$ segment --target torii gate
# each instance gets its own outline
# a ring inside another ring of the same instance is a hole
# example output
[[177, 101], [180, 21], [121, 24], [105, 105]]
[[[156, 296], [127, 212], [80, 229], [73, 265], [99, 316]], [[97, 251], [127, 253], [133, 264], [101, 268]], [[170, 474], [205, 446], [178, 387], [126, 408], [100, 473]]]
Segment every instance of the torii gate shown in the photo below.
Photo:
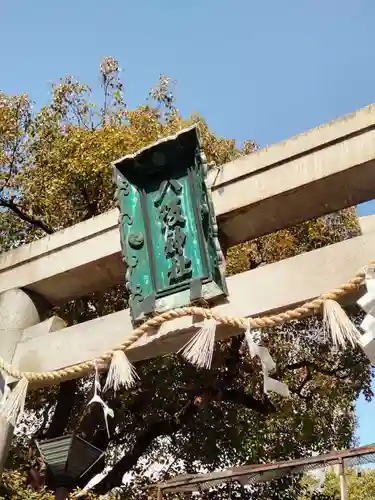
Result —
[[[106, 213], [0, 256], [0, 355], [8, 362], [23, 371], [45, 372], [60, 369], [95, 358], [123, 341], [133, 330], [128, 309], [67, 328], [62, 319], [56, 317], [40, 322], [44, 304], [57, 305], [92, 292], [103, 291], [124, 281], [124, 269], [122, 261], [116, 209]], [[227, 247], [375, 198], [375, 105], [371, 105], [350, 115], [231, 162], [219, 171], [211, 171], [209, 177], [222, 245]], [[333, 245], [230, 277], [227, 281], [229, 292], [228, 300], [213, 309], [222, 315], [254, 317], [282, 311], [312, 299], [346, 281], [360, 268], [374, 257], [375, 232], [365, 230], [365, 234]], [[192, 318], [186, 317], [171, 322], [160, 332], [140, 338], [127, 352], [132, 362], [176, 351], [184, 345], [193, 334]], [[4, 424], [0, 430], [0, 470], [2, 470], [13, 429]], [[218, 327], [216, 339], [238, 334], [238, 330]], [[358, 294], [346, 296], [346, 303], [356, 301]], [[363, 227], [372, 229], [371, 220], [366, 218]], [[66, 378], [77, 376], [71, 372]]]

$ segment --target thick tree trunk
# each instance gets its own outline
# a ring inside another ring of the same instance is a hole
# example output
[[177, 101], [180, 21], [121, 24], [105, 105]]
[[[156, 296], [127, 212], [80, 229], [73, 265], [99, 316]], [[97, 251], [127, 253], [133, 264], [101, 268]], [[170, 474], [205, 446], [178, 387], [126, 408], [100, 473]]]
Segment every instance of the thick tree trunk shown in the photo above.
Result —
[[122, 484], [123, 475], [133, 467], [155, 439], [160, 436], [171, 435], [179, 429], [184, 422], [194, 414], [196, 407], [192, 400], [176, 415], [170, 419], [156, 422], [145, 431], [140, 434], [137, 439], [132, 451], [117, 462], [107, 475], [98, 483], [93, 487], [93, 491], [98, 494], [106, 494], [112, 489]]
[[55, 500], [65, 500], [68, 498], [69, 492], [66, 488], [61, 487], [57, 489], [55, 493]]
[[[171, 435], [175, 434], [193, 415], [197, 409], [196, 398], [194, 397], [180, 412], [169, 419], [155, 422], [147, 429], [139, 434], [132, 450], [120, 459], [103, 479], [93, 487], [92, 491], [98, 494], [104, 495], [112, 489], [121, 485], [124, 474], [130, 470], [136, 465], [140, 457], [146, 452], [148, 448], [157, 437]], [[215, 391], [208, 389], [209, 394], [214, 397], [220, 397], [224, 400], [252, 409], [264, 415], [273, 414], [276, 410], [267, 397], [259, 400], [241, 390], [217, 390]]]
[[74, 380], [67, 381], [60, 384], [58, 397], [57, 400], [57, 404], [51, 423], [44, 436], [44, 439], [51, 439], [62, 435], [68, 423], [71, 411], [74, 405], [74, 401], [77, 387], [77, 380], [73, 379]]

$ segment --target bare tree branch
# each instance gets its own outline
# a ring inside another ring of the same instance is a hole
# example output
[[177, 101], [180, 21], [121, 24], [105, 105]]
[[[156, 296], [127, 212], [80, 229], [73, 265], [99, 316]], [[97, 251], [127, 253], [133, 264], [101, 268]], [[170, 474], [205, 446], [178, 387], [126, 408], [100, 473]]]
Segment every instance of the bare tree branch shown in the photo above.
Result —
[[348, 375], [346, 374], [339, 375], [339, 372], [343, 372], [349, 369], [349, 367], [340, 366], [332, 370], [329, 370], [321, 367], [317, 364], [313, 362], [309, 362], [305, 360], [286, 366], [282, 369], [276, 371], [277, 375], [282, 375], [286, 371], [291, 370], [295, 370], [303, 368], [313, 368], [317, 372], [323, 375], [330, 376], [343, 380], [348, 378]]
[[12, 212], [22, 220], [28, 223], [36, 228], [43, 230], [46, 234], [52, 234], [54, 233], [53, 229], [46, 224], [41, 220], [33, 217], [20, 209], [13, 201], [4, 199], [3, 197], [0, 197], [0, 206], [10, 209]]
[[93, 491], [98, 494], [105, 494], [114, 488], [122, 485], [122, 479], [124, 474], [136, 465], [139, 458], [145, 453], [148, 448], [157, 437], [171, 435], [178, 431], [187, 420], [192, 417], [196, 410], [196, 406], [192, 400], [177, 414], [172, 417], [173, 418], [158, 421], [151, 425], [146, 430], [141, 432], [138, 436], [131, 452], [126, 455], [118, 461], [107, 475], [98, 483], [94, 486]]
[[[136, 465], [139, 458], [144, 454], [155, 439], [162, 436], [170, 436], [176, 433], [192, 416], [198, 408], [197, 399], [194, 395], [191, 401], [182, 408], [179, 412], [169, 419], [161, 420], [152, 424], [138, 435], [131, 451], [117, 462], [111, 471], [92, 489], [98, 494], [103, 494], [108, 493], [113, 488], [121, 486], [123, 475]], [[211, 389], [207, 391], [212, 398], [228, 401], [254, 410], [265, 415], [275, 412], [276, 410], [266, 396], [261, 400], [257, 399], [241, 390], [227, 389], [221, 390], [215, 389]]]
[[268, 399], [267, 395], [263, 395], [262, 399], [258, 399], [249, 394], [242, 390], [229, 389], [225, 389], [220, 391], [220, 396], [222, 400], [229, 401], [241, 406], [251, 409], [261, 414], [266, 415], [276, 412], [276, 409]]

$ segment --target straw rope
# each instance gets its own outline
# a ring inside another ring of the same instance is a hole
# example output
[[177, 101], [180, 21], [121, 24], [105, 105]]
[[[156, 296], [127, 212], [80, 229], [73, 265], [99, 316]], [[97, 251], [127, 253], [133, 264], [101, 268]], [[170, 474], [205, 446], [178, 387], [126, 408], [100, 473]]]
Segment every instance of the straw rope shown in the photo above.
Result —
[[[95, 359], [97, 363], [108, 363], [116, 350], [125, 351], [149, 330], [156, 328], [169, 321], [187, 316], [200, 316], [206, 319], [213, 319], [219, 324], [246, 329], [249, 324], [249, 319], [244, 317], [220, 316], [209, 309], [191, 306], [170, 310], [148, 319], [141, 325], [133, 330], [132, 334], [126, 338], [123, 343], [112, 350], [106, 351], [99, 357]], [[358, 289], [365, 277], [365, 272], [362, 268], [354, 277], [335, 289], [297, 307], [278, 314], [250, 319], [250, 327], [255, 328], [269, 328], [303, 318], [319, 311], [324, 301], [328, 299], [337, 300], [349, 293]], [[87, 361], [58, 370], [42, 372], [27, 372], [19, 371], [0, 357], [0, 368], [9, 375], [17, 379], [26, 378], [29, 382], [46, 381], [57, 383], [72, 376], [75, 378], [93, 371], [93, 360]], [[369, 265], [375, 264], [372, 260]]]

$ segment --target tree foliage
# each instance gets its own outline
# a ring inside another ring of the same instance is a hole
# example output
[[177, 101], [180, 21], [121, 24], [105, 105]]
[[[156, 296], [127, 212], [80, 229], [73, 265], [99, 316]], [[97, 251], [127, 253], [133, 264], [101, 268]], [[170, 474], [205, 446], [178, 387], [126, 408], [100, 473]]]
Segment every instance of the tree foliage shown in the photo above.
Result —
[[[347, 446], [352, 442], [355, 425], [354, 403], [360, 392], [371, 398], [369, 363], [361, 351], [351, 349], [335, 353], [317, 318], [310, 319], [264, 332], [264, 339], [278, 365], [276, 376], [288, 383], [293, 395], [289, 401], [262, 393], [262, 379], [258, 362], [249, 359], [240, 336], [217, 344], [212, 371], [199, 371], [183, 362], [177, 355], [137, 363], [136, 368], [141, 380], [134, 389], [107, 396], [109, 404], [115, 411], [115, 418], [110, 421], [112, 438], [108, 439], [100, 409], [86, 406], [91, 394], [91, 378], [66, 382], [57, 387], [34, 391], [27, 400], [27, 413], [14, 440], [5, 483], [10, 498], [34, 498], [20, 486], [26, 483], [26, 475], [20, 472], [30, 470], [30, 461], [25, 454], [30, 437], [51, 438], [73, 430], [106, 452], [106, 462], [113, 467], [94, 489], [96, 493], [104, 494], [116, 487], [122, 498], [147, 498], [140, 485], [179, 473], [227, 467], [235, 464], [261, 462], [296, 457]], [[10, 96], [0, 93], [0, 248], [5, 251], [90, 218], [114, 207], [114, 193], [110, 162], [191, 124], [199, 122], [206, 154], [210, 163], [220, 166], [243, 154], [251, 154], [257, 149], [254, 141], [246, 141], [240, 149], [233, 140], [215, 136], [202, 117], [195, 115], [183, 119], [176, 107], [169, 79], [162, 75], [145, 104], [129, 110], [124, 101], [118, 63], [114, 58], [105, 58], [101, 66], [103, 105], [93, 105], [89, 87], [68, 75], [52, 87], [51, 101], [36, 112], [26, 95]], [[227, 272], [233, 274], [317, 248], [359, 234], [354, 210], [345, 210], [227, 249]], [[54, 310], [71, 325], [127, 307], [127, 294], [121, 285], [102, 293], [83, 297]], [[300, 481], [286, 480], [278, 485], [278, 498], [296, 498]], [[256, 489], [256, 498], [273, 498], [274, 485], [264, 485]], [[130, 482], [123, 487], [122, 476], [129, 472], [133, 473]], [[48, 499], [47, 493], [32, 493], [38, 499]]]
[[[345, 472], [345, 478], [347, 490], [347, 500], [369, 500], [375, 498], [375, 469], [362, 469], [359, 471], [352, 469], [347, 469]], [[340, 482], [339, 475], [333, 470], [331, 470], [326, 473], [322, 494], [329, 500], [340, 500]], [[305, 499], [310, 500], [310, 496]]]

